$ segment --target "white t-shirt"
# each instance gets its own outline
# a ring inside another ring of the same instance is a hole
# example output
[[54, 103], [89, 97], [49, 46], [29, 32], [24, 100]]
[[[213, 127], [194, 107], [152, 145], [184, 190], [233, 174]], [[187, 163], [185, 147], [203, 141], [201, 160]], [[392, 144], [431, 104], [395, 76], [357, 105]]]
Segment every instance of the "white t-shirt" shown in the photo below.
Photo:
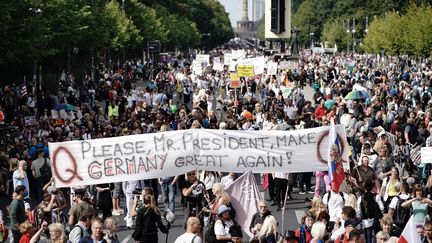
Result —
[[[392, 199], [389, 205], [389, 208], [394, 209], [396, 209], [397, 203], [399, 199], [397, 198], [399, 197], [395, 197], [393, 198]], [[405, 200], [409, 198], [411, 196], [406, 194], [401, 194], [398, 196], [403, 200]]]
[[230, 237], [229, 230], [232, 225], [234, 225], [234, 223], [230, 220], [223, 223], [222, 222], [221, 220], [217, 220], [214, 226], [215, 235], [225, 236], [226, 237]]
[[[331, 192], [327, 192], [323, 197], [323, 203], [328, 206], [328, 208], [330, 219], [331, 222], [335, 222], [337, 218], [340, 215], [338, 214], [339, 210], [338, 209], [343, 207], [347, 197], [346, 193], [342, 193], [345, 199], [345, 201], [340, 194], [332, 191]], [[329, 199], [328, 193], [332, 193]]]
[[202, 243], [202, 241], [200, 237], [192, 233], [190, 233], [186, 232], [177, 238], [174, 243]]

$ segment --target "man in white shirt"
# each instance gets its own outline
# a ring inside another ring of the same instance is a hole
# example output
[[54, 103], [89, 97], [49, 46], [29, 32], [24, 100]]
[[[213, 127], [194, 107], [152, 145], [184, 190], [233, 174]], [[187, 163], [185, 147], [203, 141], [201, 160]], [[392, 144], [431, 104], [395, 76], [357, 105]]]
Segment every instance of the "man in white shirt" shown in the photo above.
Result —
[[323, 195], [323, 203], [327, 206], [329, 215], [330, 217], [329, 228], [332, 230], [335, 224], [337, 217], [339, 217], [340, 210], [345, 204], [345, 202], [347, 198], [347, 194], [345, 193], [339, 192], [335, 192], [332, 188], [330, 191]]
[[288, 105], [285, 105], [284, 111], [290, 120], [295, 120], [297, 116], [297, 113], [298, 109], [293, 103], [292, 99], [288, 99], [287, 104]]
[[189, 217], [187, 221], [187, 228], [185, 233], [181, 235], [176, 239], [174, 243], [202, 243], [202, 241], [199, 235], [201, 231], [201, 227], [200, 220], [196, 217]]

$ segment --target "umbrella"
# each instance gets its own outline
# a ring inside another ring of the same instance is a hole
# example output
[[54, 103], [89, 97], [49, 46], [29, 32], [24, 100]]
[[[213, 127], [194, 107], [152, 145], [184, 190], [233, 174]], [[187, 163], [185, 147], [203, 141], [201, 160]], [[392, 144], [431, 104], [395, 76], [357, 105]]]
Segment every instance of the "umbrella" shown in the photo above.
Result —
[[72, 105], [68, 104], [60, 104], [56, 106], [55, 109], [56, 110], [60, 110], [75, 111], [76, 109], [76, 107]]
[[350, 100], [365, 99], [369, 97], [368, 93], [364, 91], [352, 91], [346, 95], [345, 99]]
[[328, 109], [329, 109], [335, 104], [335, 100], [332, 99], [330, 100], [325, 101], [324, 106]]

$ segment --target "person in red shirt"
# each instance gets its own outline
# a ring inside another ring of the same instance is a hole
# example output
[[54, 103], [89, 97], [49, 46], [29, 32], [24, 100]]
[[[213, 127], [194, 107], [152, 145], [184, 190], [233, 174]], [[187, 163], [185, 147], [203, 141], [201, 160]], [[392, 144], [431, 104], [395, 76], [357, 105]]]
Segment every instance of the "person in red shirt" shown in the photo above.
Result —
[[311, 230], [312, 226], [315, 221], [315, 217], [310, 213], [306, 213], [306, 214], [302, 219], [302, 223], [300, 227], [295, 231], [295, 236], [299, 238], [299, 242], [304, 243], [309, 243], [312, 239]]
[[320, 123], [322, 122], [322, 118], [324, 117], [327, 111], [326, 107], [324, 105], [324, 100], [321, 100], [320, 104], [319, 105], [315, 110], [315, 114], [316, 120], [317, 121]]
[[21, 239], [20, 237], [19, 243], [29, 243], [31, 238], [32, 237], [34, 233], [34, 229], [32, 225], [29, 221], [24, 221], [26, 222], [21, 223], [19, 227], [22, 234]]

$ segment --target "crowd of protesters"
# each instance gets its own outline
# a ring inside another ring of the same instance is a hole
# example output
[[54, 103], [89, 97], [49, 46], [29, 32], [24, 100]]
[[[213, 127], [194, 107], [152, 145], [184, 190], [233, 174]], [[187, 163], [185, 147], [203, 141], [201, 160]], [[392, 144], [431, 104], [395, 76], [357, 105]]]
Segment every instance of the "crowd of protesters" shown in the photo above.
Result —
[[[427, 60], [416, 60], [405, 57], [311, 55], [304, 53], [299, 56], [299, 66], [293, 70], [278, 70], [277, 74], [263, 74], [241, 79], [241, 88], [230, 89], [228, 67], [223, 71], [213, 71], [209, 67], [200, 75], [193, 73], [190, 66], [194, 56], [181, 56], [170, 62], [160, 63], [153, 68], [140, 62], [128, 62], [126, 72], [105, 67], [99, 69], [93, 81], [88, 75], [80, 82], [63, 72], [60, 78], [62, 88], [54, 94], [45, 89], [37, 90], [30, 85], [24, 88], [9, 84], [0, 90], [2, 121], [0, 131], [0, 190], [12, 200], [6, 213], [10, 219], [10, 237], [15, 242], [119, 242], [117, 216], [124, 215], [127, 228], [134, 229], [133, 239], [137, 242], [158, 242], [158, 229], [167, 234], [171, 225], [163, 223], [158, 203], [159, 193], [163, 198], [165, 211], [175, 212], [175, 195], [180, 193], [184, 210], [186, 232], [174, 242], [203, 242], [205, 237], [213, 242], [242, 242], [243, 235], [237, 224], [229, 196], [224, 190], [236, 177], [235, 173], [224, 174], [208, 171], [202, 173], [195, 171], [174, 177], [98, 185], [67, 190], [57, 188], [45, 166], [50, 165], [47, 143], [91, 139], [189, 129], [280, 130], [304, 129], [328, 125], [331, 119], [345, 125], [351, 153], [349, 170], [345, 171], [346, 179], [340, 191], [332, 191], [326, 171], [299, 173], [262, 174], [270, 201], [260, 201], [250, 227], [256, 242], [389, 242], [399, 237], [408, 219], [413, 215], [423, 242], [432, 242], [432, 224], [429, 217], [432, 207], [432, 181], [430, 165], [421, 163], [418, 155], [420, 146], [432, 146], [432, 82], [431, 62]], [[278, 223], [269, 210], [269, 205], [277, 206], [277, 210], [282, 210], [285, 200], [292, 200], [294, 190], [301, 194], [314, 194], [312, 199], [307, 201], [309, 207], [298, 229], [278, 229]], [[313, 100], [307, 100], [304, 93], [305, 84], [314, 88]], [[346, 97], [353, 91], [363, 93], [362, 97]], [[123, 194], [125, 199], [126, 211], [119, 206]], [[214, 51], [211, 57], [223, 56], [223, 51]], [[245, 56], [260, 55], [255, 51], [246, 51]], [[310, 184], [314, 173], [317, 185]], [[64, 112], [56, 113], [65, 103]], [[287, 94], [282, 91], [287, 87], [292, 87]], [[204, 232], [204, 225], [213, 232]]]

